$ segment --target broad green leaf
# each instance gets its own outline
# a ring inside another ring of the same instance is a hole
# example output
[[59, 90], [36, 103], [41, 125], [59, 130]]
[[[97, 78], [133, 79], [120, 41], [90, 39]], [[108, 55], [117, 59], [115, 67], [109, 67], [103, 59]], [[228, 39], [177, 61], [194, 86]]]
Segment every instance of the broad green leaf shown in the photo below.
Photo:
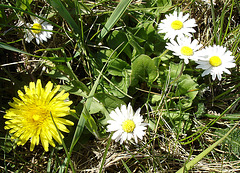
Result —
[[152, 57], [153, 56], [159, 56], [166, 49], [164, 49], [166, 42], [157, 32], [153, 22], [144, 22], [144, 23], [139, 25], [134, 28], [127, 28], [127, 30], [129, 34], [127, 35], [129, 39], [129, 44], [134, 48], [133, 53], [133, 58], [134, 56], [134, 55], [145, 54]]
[[[125, 70], [124, 69], [125, 76], [121, 78], [116, 76], [117, 77], [112, 77], [112, 79], [111, 80], [114, 85], [116, 85], [114, 86], [110, 85], [111, 91], [112, 94], [113, 92], [113, 95], [119, 98], [122, 98], [126, 96], [126, 93], [128, 93], [128, 89], [130, 85], [130, 77], [129, 73]], [[121, 91], [120, 91], [115, 88], [115, 86], [118, 87]]]
[[89, 113], [91, 114], [95, 114], [101, 112], [105, 113], [106, 111], [106, 110], [102, 103], [97, 100], [93, 99], [92, 103], [91, 104]]
[[118, 98], [111, 95], [110, 95], [103, 93], [98, 93], [93, 96], [103, 105], [103, 106], [107, 111], [104, 112], [105, 117], [104, 118], [100, 120], [100, 123], [104, 125], [107, 125], [107, 121], [111, 119], [109, 115], [110, 112], [118, 107], [122, 106], [120, 105], [125, 105], [125, 102], [119, 99]]
[[101, 51], [97, 53], [97, 58], [100, 59], [101, 58], [103, 62], [107, 62], [109, 58], [114, 59], [117, 57], [117, 52], [111, 49], [102, 49], [104, 50], [99, 50]]
[[139, 44], [132, 35], [127, 35], [129, 40], [129, 44], [133, 47], [133, 50], [132, 57], [134, 57], [138, 55], [144, 54], [145, 53], [145, 49], [139, 45]]
[[107, 121], [111, 119], [109, 116], [109, 113], [113, 110], [122, 105], [125, 105], [125, 102], [119, 99], [118, 98], [108, 94], [102, 93], [96, 93], [90, 107], [90, 114], [95, 114], [99, 112], [102, 112], [100, 113], [104, 114], [104, 118], [100, 119], [99, 123], [100, 122], [103, 125], [107, 125]]
[[183, 108], [187, 108], [191, 106], [193, 101], [196, 96], [198, 92], [198, 84], [188, 75], [180, 75], [182, 76], [178, 78], [180, 79], [177, 79], [175, 84], [177, 87], [177, 89], [175, 95], [179, 97], [178, 107], [179, 106], [181, 106]]
[[180, 95], [184, 95], [188, 96], [189, 99], [193, 100], [196, 96], [198, 92], [197, 88], [198, 84], [194, 81], [193, 81], [189, 75], [182, 75], [180, 79], [179, 78], [178, 87], [177, 94]]
[[71, 83], [75, 84], [71, 86], [63, 85], [60, 87], [69, 93], [72, 94], [79, 96], [81, 96], [85, 98], [86, 98], [88, 93], [89, 93], [89, 91], [84, 84], [79, 81], [75, 81]]
[[132, 56], [132, 51], [130, 45], [128, 43], [128, 39], [125, 33], [124, 32], [115, 30], [115, 31], [112, 32], [109, 36], [107, 40], [108, 44], [108, 46], [112, 49], [117, 49], [117, 52], [121, 52], [123, 51], [130, 59]]
[[113, 60], [113, 61], [109, 63], [108, 70], [109, 74], [113, 75], [114, 76], [124, 76], [124, 74], [123, 74], [125, 70], [125, 69], [129, 69], [131, 68], [129, 64], [127, 62], [120, 59], [117, 59]]
[[173, 63], [171, 61], [170, 66], [170, 76], [171, 80], [174, 80], [178, 78], [181, 73], [182, 67], [182, 63], [177, 63], [179, 64]]
[[[47, 71], [46, 74], [46, 75], [51, 77], [52, 78], [62, 80], [68, 82], [70, 82], [70, 79], [65, 75], [58, 70], [54, 69], [48, 73]], [[46, 63], [45, 66], [48, 66]]]
[[120, 105], [125, 105], [125, 102], [120, 99], [118, 99], [118, 98], [108, 94], [102, 93], [97, 93], [94, 95], [94, 99], [95, 98], [100, 102], [102, 103], [105, 108], [109, 111], [111, 111], [118, 107], [122, 106]]
[[124, 13], [129, 5], [132, 1], [133, 0], [121, 0], [117, 7], [116, 8], [113, 12], [109, 19], [107, 21], [105, 25], [102, 30], [98, 36], [99, 41], [100, 40], [104, 38], [105, 36], [115, 24], [121, 17]]
[[145, 55], [141, 55], [135, 59], [131, 66], [132, 71], [131, 76], [131, 85], [133, 86], [137, 85], [137, 84], [139, 81], [143, 81], [152, 82], [156, 80], [158, 76], [158, 71], [157, 67], [156, 67], [154, 62], [149, 56]]
[[156, 104], [156, 102], [160, 101], [162, 99], [162, 95], [158, 94], [160, 95], [154, 94], [153, 96], [152, 94], [151, 103]]

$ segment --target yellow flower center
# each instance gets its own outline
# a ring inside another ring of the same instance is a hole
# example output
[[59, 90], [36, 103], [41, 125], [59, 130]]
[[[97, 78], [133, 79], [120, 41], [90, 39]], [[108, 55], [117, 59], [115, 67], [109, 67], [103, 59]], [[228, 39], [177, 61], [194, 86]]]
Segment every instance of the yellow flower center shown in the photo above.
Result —
[[209, 59], [209, 63], [213, 66], [216, 67], [222, 64], [222, 63], [221, 59], [217, 56], [213, 56]]
[[179, 30], [183, 27], [183, 23], [181, 21], [177, 20], [176, 20], [171, 23], [171, 27], [175, 30]]
[[39, 120], [40, 119], [40, 115], [36, 114], [34, 114], [33, 117], [32, 117], [35, 122]]
[[41, 24], [37, 23], [34, 23], [32, 27], [32, 30], [31, 31], [36, 34], [39, 34], [40, 33], [42, 28]]
[[193, 51], [190, 47], [186, 46], [183, 46], [181, 49], [181, 53], [186, 56], [192, 56], [193, 55]]
[[125, 132], [129, 133], [133, 132], [133, 131], [135, 128], [135, 124], [133, 120], [126, 120], [122, 123], [122, 127]]
[[49, 116], [50, 118], [50, 114], [48, 109], [43, 105], [31, 105], [33, 106], [29, 106], [31, 107], [28, 111], [27, 113], [29, 114], [29, 118], [33, 120], [31, 122], [36, 126], [41, 125]]

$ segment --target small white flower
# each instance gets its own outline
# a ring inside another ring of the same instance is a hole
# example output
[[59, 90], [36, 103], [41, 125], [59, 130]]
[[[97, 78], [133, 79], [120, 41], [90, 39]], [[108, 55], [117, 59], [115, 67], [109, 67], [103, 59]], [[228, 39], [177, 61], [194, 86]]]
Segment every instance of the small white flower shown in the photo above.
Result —
[[212, 79], [215, 80], [217, 75], [217, 77], [220, 81], [223, 73], [224, 72], [225, 72], [230, 75], [230, 71], [226, 68], [231, 68], [235, 67], [234, 58], [234, 56], [231, 56], [232, 52], [231, 51], [227, 51], [225, 47], [216, 45], [205, 48], [201, 51], [200, 58], [196, 63], [200, 64], [195, 68], [201, 68], [205, 70], [202, 74], [202, 76], [204, 76], [208, 74], [211, 74], [212, 75]]
[[192, 28], [196, 26], [197, 26], [195, 19], [188, 19], [189, 15], [190, 14], [187, 14], [183, 16], [183, 14], [181, 11], [178, 15], [176, 10], [174, 13], [166, 16], [166, 19], [162, 20], [162, 22], [158, 25], [158, 29], [159, 29], [158, 33], [166, 33], [164, 37], [164, 39], [171, 38], [169, 39], [173, 39], [177, 36], [181, 37], [186, 36], [192, 37], [191, 33], [193, 33], [196, 31]]
[[145, 134], [144, 130], [146, 129], [147, 123], [143, 123], [143, 119], [141, 115], [140, 114], [140, 108], [134, 113], [132, 107], [129, 102], [128, 107], [125, 106], [127, 105], [122, 105], [120, 109], [118, 108], [117, 108], [113, 111], [110, 113], [110, 117], [114, 120], [110, 120], [108, 121], [109, 125], [107, 127], [107, 131], [110, 132], [114, 131], [113, 137], [111, 138], [117, 142], [120, 140], [120, 144], [124, 143], [122, 142], [134, 138], [134, 139], [136, 143], [138, 142], [137, 137], [141, 139], [142, 141], [142, 139]]
[[[38, 44], [41, 43], [43, 43], [43, 41], [47, 41], [47, 39], [51, 38], [52, 32], [50, 32], [52, 29], [53, 31], [53, 26], [47, 22], [42, 20], [42, 19], [31, 17], [33, 24], [28, 23], [26, 24], [27, 28], [31, 28], [31, 31], [30, 29], [26, 29], [26, 32], [24, 36], [25, 39], [29, 44], [35, 37], [37, 45]], [[45, 30], [49, 30], [49, 31], [45, 31]]]
[[174, 52], [173, 54], [177, 56], [179, 56], [179, 58], [184, 60], [185, 64], [187, 64], [189, 63], [189, 59], [196, 60], [197, 60], [198, 56], [198, 52], [199, 48], [203, 45], [197, 43], [199, 42], [196, 39], [192, 41], [191, 42], [191, 37], [177, 37], [177, 42], [172, 39], [169, 41], [172, 43], [167, 43], [167, 44], [166, 48]]

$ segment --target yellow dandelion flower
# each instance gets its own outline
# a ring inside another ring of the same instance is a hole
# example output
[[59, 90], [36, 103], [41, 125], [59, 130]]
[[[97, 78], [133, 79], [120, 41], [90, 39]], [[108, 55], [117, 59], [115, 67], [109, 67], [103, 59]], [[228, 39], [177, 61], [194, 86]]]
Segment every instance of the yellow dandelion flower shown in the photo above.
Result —
[[31, 140], [30, 151], [33, 151], [34, 147], [39, 144], [39, 138], [45, 151], [48, 151], [49, 144], [55, 147], [54, 138], [60, 145], [62, 142], [60, 137], [64, 138], [60, 131], [61, 137], [57, 130], [65, 132], [69, 132], [65, 125], [73, 125], [74, 123], [70, 121], [63, 118], [64, 116], [69, 115], [70, 111], [69, 107], [72, 103], [72, 101], [65, 101], [68, 97], [70, 95], [63, 90], [57, 94], [58, 90], [61, 89], [59, 85], [53, 88], [53, 83], [49, 81], [44, 89], [39, 78], [36, 83], [30, 81], [29, 87], [24, 85], [25, 94], [19, 90], [18, 93], [20, 99], [16, 98], [12, 98], [14, 102], [8, 104], [13, 107], [6, 111], [4, 118], [8, 119], [5, 124], [6, 124], [5, 128], [6, 130], [10, 129], [10, 133], [12, 134], [11, 139], [17, 139], [17, 145], [24, 145], [29, 139]]

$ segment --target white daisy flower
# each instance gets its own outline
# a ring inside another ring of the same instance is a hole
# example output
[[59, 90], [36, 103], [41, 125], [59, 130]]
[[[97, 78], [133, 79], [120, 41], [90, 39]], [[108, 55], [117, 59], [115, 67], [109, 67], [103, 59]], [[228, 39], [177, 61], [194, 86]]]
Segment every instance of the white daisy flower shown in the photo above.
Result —
[[189, 63], [189, 59], [196, 60], [197, 60], [198, 55], [198, 51], [199, 49], [202, 45], [197, 43], [199, 42], [196, 39], [192, 41], [191, 37], [177, 37], [177, 41], [175, 41], [172, 39], [171, 38], [170, 43], [165, 43], [167, 44], [166, 49], [168, 49], [174, 52], [173, 54], [177, 56], [179, 56], [179, 58], [184, 60], [185, 64], [187, 64]]
[[145, 134], [144, 130], [146, 129], [147, 123], [143, 123], [143, 119], [141, 115], [140, 114], [140, 108], [134, 113], [131, 105], [129, 102], [128, 107], [125, 106], [127, 105], [122, 105], [120, 109], [118, 108], [117, 108], [113, 111], [110, 113], [110, 117], [113, 119], [108, 121], [109, 125], [107, 126], [107, 130], [108, 132], [112, 132], [114, 131], [113, 137], [111, 138], [117, 142], [120, 140], [120, 144], [124, 143], [122, 142], [134, 138], [134, 139], [136, 143], [138, 142], [137, 137], [141, 139], [142, 141], [142, 139]]
[[196, 68], [201, 68], [205, 70], [202, 74], [202, 76], [204, 76], [208, 74], [211, 74], [212, 75], [212, 79], [215, 80], [217, 75], [217, 77], [220, 81], [223, 73], [224, 72], [226, 72], [228, 74], [232, 73], [226, 68], [231, 68], [235, 67], [235, 63], [234, 56], [231, 56], [232, 52], [231, 51], [227, 51], [225, 47], [217, 45], [215, 45], [206, 48], [202, 50], [200, 55], [201, 55], [200, 59], [197, 61], [195, 62], [199, 64]]
[[169, 39], [173, 39], [177, 36], [181, 37], [186, 36], [192, 37], [191, 33], [193, 33], [196, 31], [192, 28], [196, 26], [197, 26], [195, 19], [188, 19], [189, 15], [190, 14], [187, 14], [183, 16], [183, 14], [181, 11], [178, 15], [176, 10], [175, 12], [174, 10], [173, 14], [170, 14], [166, 16], [166, 19], [162, 20], [162, 22], [158, 25], [158, 29], [159, 29], [158, 33], [166, 33], [164, 37], [164, 39], [171, 38]]
[[[32, 21], [33, 19], [33, 24], [28, 23], [26, 24], [27, 28], [31, 28], [31, 31], [30, 29], [26, 29], [26, 32], [24, 36], [25, 39], [29, 44], [35, 37], [37, 45], [38, 44], [41, 43], [43, 43], [43, 41], [47, 41], [47, 39], [51, 38], [52, 32], [50, 32], [52, 29], [53, 31], [53, 26], [47, 22], [42, 20], [42, 19], [31, 17]], [[45, 30], [49, 30], [49, 31], [45, 31]]]

